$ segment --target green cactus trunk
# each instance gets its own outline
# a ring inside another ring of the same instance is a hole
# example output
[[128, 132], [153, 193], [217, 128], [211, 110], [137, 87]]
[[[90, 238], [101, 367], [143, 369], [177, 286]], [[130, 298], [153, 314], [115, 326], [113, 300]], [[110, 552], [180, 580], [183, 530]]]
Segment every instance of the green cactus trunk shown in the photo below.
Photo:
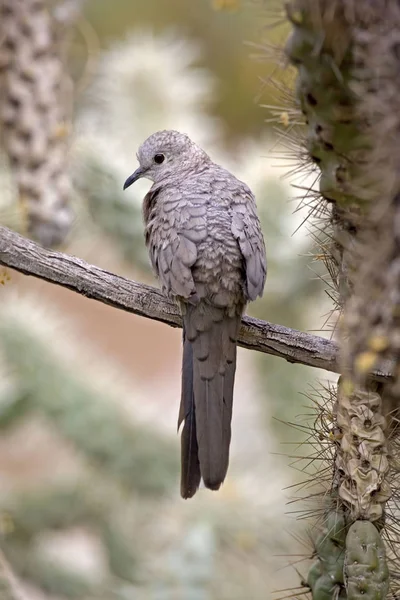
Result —
[[345, 582], [348, 600], [379, 600], [386, 597], [389, 589], [389, 573], [387, 565], [385, 547], [379, 532], [375, 525], [369, 521], [355, 521], [349, 530], [346, 539], [346, 552], [344, 564]]
[[[339, 382], [334, 410], [335, 458], [333, 462], [331, 495], [335, 514], [340, 513], [344, 533], [340, 540], [333, 541], [329, 534], [332, 509], [326, 512], [323, 531], [315, 543], [316, 560], [310, 569], [307, 581], [315, 600], [345, 598], [353, 600], [363, 597], [379, 600], [386, 598], [389, 590], [389, 577], [384, 541], [385, 507], [391, 496], [391, 462], [395, 463], [396, 411], [399, 397], [400, 299], [400, 257], [398, 204], [400, 182], [397, 172], [397, 133], [389, 128], [397, 125], [400, 93], [400, 73], [395, 47], [400, 25], [400, 10], [394, 1], [308, 0], [293, 0], [285, 6], [292, 29], [285, 53], [297, 70], [296, 102], [305, 122], [304, 145], [310, 160], [320, 172], [319, 189], [326, 217], [324, 233], [331, 241], [322, 248], [337, 295], [338, 308], [344, 313], [340, 330], [342, 376]], [[368, 377], [382, 358], [391, 359], [394, 365], [394, 382], [389, 385], [376, 385]], [[382, 47], [389, 55], [376, 58]]]
[[316, 558], [308, 572], [307, 583], [311, 590], [314, 598], [318, 600], [329, 600], [335, 598], [340, 598], [344, 588], [344, 565], [345, 555], [346, 525], [344, 514], [340, 507], [332, 507], [326, 511], [324, 519], [324, 527], [315, 540], [315, 552]]

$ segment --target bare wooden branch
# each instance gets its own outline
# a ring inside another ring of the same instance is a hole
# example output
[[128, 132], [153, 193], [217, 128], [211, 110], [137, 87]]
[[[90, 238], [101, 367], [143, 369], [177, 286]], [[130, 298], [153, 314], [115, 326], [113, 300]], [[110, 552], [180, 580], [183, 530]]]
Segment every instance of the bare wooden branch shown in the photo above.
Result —
[[[114, 307], [176, 327], [182, 327], [181, 318], [177, 306], [169, 300], [156, 288], [129, 280], [90, 264], [79, 258], [44, 248], [30, 240], [4, 227], [0, 227], [0, 264], [25, 274], [36, 277], [72, 290], [87, 297], [110, 305]], [[339, 372], [337, 359], [338, 355], [338, 347], [336, 343], [319, 336], [309, 334], [246, 316], [243, 320], [238, 343], [243, 347], [283, 358], [290, 362], [299, 363], [333, 372]], [[374, 378], [386, 380], [390, 375], [387, 368], [374, 373]]]

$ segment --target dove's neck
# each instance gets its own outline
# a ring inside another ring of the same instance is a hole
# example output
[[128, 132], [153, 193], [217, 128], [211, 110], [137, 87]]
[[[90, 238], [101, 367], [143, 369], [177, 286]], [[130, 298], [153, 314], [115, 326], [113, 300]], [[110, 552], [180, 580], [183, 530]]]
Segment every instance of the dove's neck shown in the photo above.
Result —
[[187, 179], [202, 173], [210, 168], [213, 163], [206, 153], [203, 152], [203, 156], [196, 156], [194, 161], [193, 157], [189, 160], [182, 160], [178, 168], [175, 166], [169, 171], [165, 171], [160, 178], [154, 181], [154, 185], [158, 187], [164, 186], [170, 184], [176, 185], [177, 183], [186, 181]]

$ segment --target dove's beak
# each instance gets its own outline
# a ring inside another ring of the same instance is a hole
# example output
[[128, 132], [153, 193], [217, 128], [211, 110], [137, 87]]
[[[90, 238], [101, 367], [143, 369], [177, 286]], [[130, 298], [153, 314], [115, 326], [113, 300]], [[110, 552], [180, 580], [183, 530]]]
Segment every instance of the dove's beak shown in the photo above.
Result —
[[123, 188], [124, 190], [128, 188], [130, 186], [136, 181], [140, 178], [144, 176], [145, 172], [145, 170], [143, 167], [139, 167], [133, 174], [128, 177], [124, 184]]

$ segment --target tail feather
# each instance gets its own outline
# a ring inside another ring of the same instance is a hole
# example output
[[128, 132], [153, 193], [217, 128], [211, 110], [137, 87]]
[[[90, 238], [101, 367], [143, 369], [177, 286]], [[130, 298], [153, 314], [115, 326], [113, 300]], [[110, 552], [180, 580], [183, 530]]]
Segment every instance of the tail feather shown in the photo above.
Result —
[[235, 316], [228, 316], [225, 309], [201, 303], [195, 306], [187, 306], [184, 315], [184, 339], [181, 406], [178, 427], [184, 419], [185, 423], [182, 434], [182, 458], [181, 491], [183, 497], [191, 497], [195, 493], [200, 481], [200, 473], [206, 486], [214, 490], [218, 489], [225, 478], [229, 462], [229, 449], [231, 437], [231, 426], [234, 380], [236, 367], [236, 346], [242, 311], [238, 310]]
[[184, 329], [183, 341], [182, 382], [181, 401], [178, 422], [178, 429], [184, 420], [184, 425], [181, 436], [181, 496], [186, 499], [192, 497], [196, 492], [199, 486], [201, 478], [196, 429], [196, 419], [193, 389], [193, 354], [192, 345], [186, 338]]
[[224, 379], [224, 388], [223, 395], [224, 393], [223, 408], [223, 447], [225, 450], [222, 457], [223, 469], [226, 475], [229, 464], [229, 450], [231, 438], [231, 426], [233, 403], [233, 399], [234, 383], [236, 367], [236, 351], [234, 360], [227, 366]]
[[211, 379], [204, 379], [201, 375], [201, 362], [195, 359], [194, 368], [194, 393], [196, 412], [196, 421], [198, 448], [201, 474], [206, 487], [215, 490], [219, 488], [226, 475], [225, 464], [223, 457], [224, 453], [228, 452], [230, 447], [224, 449], [224, 438], [223, 433], [224, 425], [230, 427], [230, 423], [223, 423], [225, 414], [223, 403], [223, 397], [224, 377], [218, 373]]

